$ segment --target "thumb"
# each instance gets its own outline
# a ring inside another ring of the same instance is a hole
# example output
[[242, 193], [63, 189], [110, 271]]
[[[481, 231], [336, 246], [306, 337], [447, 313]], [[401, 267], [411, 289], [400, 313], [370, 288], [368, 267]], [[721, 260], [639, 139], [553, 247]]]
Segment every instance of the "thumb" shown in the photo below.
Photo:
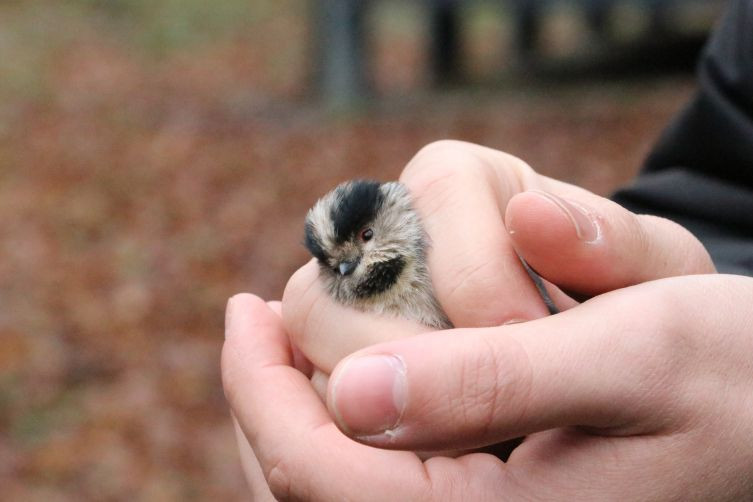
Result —
[[711, 273], [715, 271], [712, 261], [702, 244], [685, 228], [667, 219], [646, 215], [637, 215], [607, 199], [563, 183], [553, 183], [550, 192], [532, 190], [515, 195], [508, 204], [505, 215], [506, 225], [516, 250], [542, 277], [566, 290], [587, 295], [593, 295], [623, 287], [661, 278], [683, 275]]
[[667, 355], [654, 346], [659, 328], [651, 324], [662, 318], [662, 301], [644, 301], [633, 292], [644, 285], [599, 297], [561, 314], [525, 323], [491, 328], [463, 329], [431, 333], [369, 347], [346, 358], [333, 370], [328, 389], [328, 406], [339, 427], [347, 434], [363, 442], [384, 448], [430, 450], [480, 447], [539, 431], [573, 425], [609, 430], [611, 434], [629, 434], [649, 432], [668, 426], [667, 418], [657, 417], [657, 410], [673, 400], [666, 395], [666, 376], [662, 386], [652, 385], [662, 373]]

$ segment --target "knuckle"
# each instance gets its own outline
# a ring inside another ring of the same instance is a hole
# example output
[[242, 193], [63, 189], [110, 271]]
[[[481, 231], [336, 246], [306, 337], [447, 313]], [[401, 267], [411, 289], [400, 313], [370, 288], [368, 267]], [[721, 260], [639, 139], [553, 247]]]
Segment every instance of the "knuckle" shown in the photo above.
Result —
[[480, 257], [456, 268], [451, 275], [447, 277], [448, 284], [452, 284], [445, 296], [443, 303], [451, 309], [462, 325], [470, 323], [474, 326], [495, 326], [520, 315], [512, 311], [515, 302], [495, 301], [489, 301], [490, 298], [494, 299], [503, 298], [507, 293], [504, 279], [505, 265], [503, 257], [495, 255]]
[[653, 215], [639, 215], [629, 212], [628, 229], [633, 237], [636, 255], [656, 260], [666, 272], [659, 276], [676, 275], [685, 275], [715, 272], [715, 267], [708, 252], [703, 245], [691, 232], [681, 225], [669, 219]]
[[496, 190], [505, 190], [508, 197], [526, 187], [540, 186], [541, 180], [537, 173], [524, 161], [514, 156], [501, 151], [494, 150], [470, 143], [454, 140], [439, 140], [424, 146], [408, 164], [401, 175], [401, 179], [416, 196], [430, 195], [439, 188], [446, 187], [452, 191], [462, 181], [472, 179], [480, 180]]
[[460, 358], [461, 367], [458, 380], [460, 403], [450, 403], [457, 414], [454, 418], [459, 422], [472, 427], [479, 438], [487, 439], [497, 436], [500, 428], [510, 424], [516, 418], [509, 415], [509, 410], [520, 408], [510, 404], [517, 402], [523, 407], [530, 389], [530, 368], [527, 364], [528, 359], [508, 344], [504, 344], [509, 350], [501, 350], [497, 348], [499, 340], [493, 342], [484, 336], [480, 339], [485, 350], [475, 350], [470, 357]]
[[638, 256], [646, 257], [651, 250], [651, 243], [650, 234], [646, 229], [641, 216], [631, 211], [626, 211], [627, 218], [623, 219], [623, 229], [618, 228], [618, 231], [629, 237], [632, 242]]
[[276, 500], [293, 500], [292, 491], [293, 484], [292, 475], [293, 470], [289, 466], [282, 458], [277, 458], [271, 462], [271, 467], [266, 470], [265, 477], [269, 488]]
[[421, 149], [407, 165], [401, 177], [402, 181], [407, 184], [415, 195], [420, 196], [439, 187], [451, 186], [457, 183], [458, 179], [467, 176], [478, 176], [480, 172], [487, 171], [489, 167], [487, 162], [478, 155], [475, 145], [453, 140], [441, 140], [429, 144]]
[[644, 264], [652, 264], [659, 258], [656, 254], [658, 250], [655, 237], [656, 233], [648, 229], [654, 225], [647, 225], [646, 222], [657, 217], [636, 214], [614, 203], [614, 217], [604, 219], [602, 223], [606, 226], [607, 233], [611, 234], [618, 245], [614, 247], [614, 252], [624, 254], [628, 257], [634, 257], [638, 259], [634, 264], [621, 270], [617, 267], [616, 275], [621, 276], [621, 283], [630, 284], [635, 282], [635, 265], [639, 266], [642, 274], [646, 274], [649, 270]]
[[653, 288], [649, 295], [642, 293], [627, 301], [624, 311], [640, 313], [641, 321], [625, 331], [620, 342], [622, 351], [630, 360], [636, 382], [640, 382], [635, 389], [640, 389], [647, 401], [654, 402], [657, 397], [666, 402], [676, 397], [678, 387], [685, 379], [687, 362], [693, 359], [688, 355], [698, 349], [698, 342], [693, 335], [693, 331], [677, 320], [678, 311], [682, 309], [675, 294], [671, 288]]
[[704, 246], [689, 230], [675, 222], [667, 220], [668, 224], [672, 225], [677, 229], [677, 233], [682, 236], [681, 241], [685, 243], [684, 247], [686, 252], [682, 254], [684, 261], [680, 275], [686, 275], [704, 273], [715, 273], [716, 269], [708, 252]]
[[469, 154], [473, 148], [472, 144], [460, 141], [448, 139], [442, 139], [430, 143], [421, 148], [414, 156], [406, 169], [413, 169], [424, 162], [433, 163], [444, 158], [448, 155], [453, 156], [459, 154]]
[[490, 432], [495, 416], [495, 411], [499, 396], [500, 390], [497, 385], [498, 368], [494, 359], [489, 352], [482, 352], [472, 359], [463, 362], [460, 381], [463, 389], [462, 396], [462, 406], [453, 407], [463, 414], [459, 419], [465, 423], [474, 423], [478, 430], [478, 435], [485, 436]]

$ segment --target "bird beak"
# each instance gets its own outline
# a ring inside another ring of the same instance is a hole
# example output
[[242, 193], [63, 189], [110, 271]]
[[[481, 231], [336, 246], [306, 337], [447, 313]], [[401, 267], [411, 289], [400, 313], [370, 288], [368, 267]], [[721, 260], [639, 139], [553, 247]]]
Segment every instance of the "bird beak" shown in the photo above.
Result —
[[357, 259], [343, 261], [339, 263], [338, 268], [339, 272], [342, 276], [346, 276], [351, 274], [359, 264], [360, 260], [359, 258], [355, 258]]

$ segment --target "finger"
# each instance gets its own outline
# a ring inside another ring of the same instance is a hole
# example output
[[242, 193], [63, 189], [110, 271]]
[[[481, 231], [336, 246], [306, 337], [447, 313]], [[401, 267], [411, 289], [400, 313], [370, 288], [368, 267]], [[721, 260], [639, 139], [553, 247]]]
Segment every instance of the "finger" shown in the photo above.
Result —
[[297, 346], [291, 344], [291, 349], [293, 361], [293, 367], [309, 378], [310, 378], [314, 375], [316, 370], [313, 365], [310, 361]]
[[506, 225], [516, 249], [537, 272], [550, 281], [570, 291], [591, 295], [655, 279], [680, 275], [709, 273], [714, 272], [714, 266], [704, 247], [689, 231], [669, 220], [653, 216], [637, 215], [609, 200], [565, 184], [552, 181], [550, 192], [528, 191], [514, 196], [508, 204], [505, 215]]
[[662, 343], [662, 323], [670, 310], [668, 293], [643, 296], [645, 285], [603, 295], [564, 313], [538, 320], [495, 328], [458, 330], [426, 334], [365, 349], [344, 360], [331, 374], [327, 404], [343, 431], [369, 444], [392, 448], [423, 449], [477, 447], [552, 428], [574, 425], [610, 430], [612, 434], [646, 432], [656, 427], [670, 427], [661, 411], [673, 404], [673, 374], [667, 370], [680, 356], [669, 343]]
[[320, 370], [314, 370], [310, 378], [312, 386], [322, 401], [322, 402], [326, 402], [326, 392], [328, 384], [329, 375]]
[[[291, 345], [291, 350], [293, 362], [293, 366], [310, 379], [314, 373], [314, 368], [312, 364], [295, 344]], [[282, 316], [282, 303], [279, 301], [268, 301], [267, 304], [270, 309], [281, 318]]]
[[429, 488], [422, 463], [414, 454], [407, 452], [394, 452], [375, 449], [356, 443], [346, 437], [334, 426], [324, 406], [304, 376], [292, 367], [288, 340], [279, 319], [263, 301], [251, 295], [236, 295], [228, 304], [226, 335], [222, 356], [223, 385], [234, 414], [260, 465], [270, 489], [276, 498], [302, 500], [341, 500], [346, 499], [381, 500], [384, 493], [395, 494], [397, 500], [422, 500]]
[[539, 276], [549, 298], [556, 309], [556, 312], [561, 312], [574, 307], [580, 304], [579, 300], [574, 299], [572, 294], [565, 293], [564, 291], [551, 282]]
[[315, 262], [311, 261], [292, 276], [284, 291], [282, 308], [285, 327], [296, 347], [300, 349], [316, 367], [329, 373], [342, 358], [362, 348], [376, 343], [429, 331], [427, 327], [411, 321], [386, 315], [382, 316], [362, 312], [340, 304], [331, 299], [322, 288], [318, 278], [318, 267]]
[[547, 315], [547, 310], [530, 278], [522, 267], [504, 226], [503, 213], [507, 200], [521, 189], [523, 173], [530, 170], [523, 162], [511, 156], [472, 144], [454, 141], [441, 141], [424, 148], [411, 161], [401, 176], [401, 180], [410, 190], [431, 242], [428, 259], [437, 296], [453, 324], [458, 327], [496, 326], [511, 320], [529, 320]]
[[276, 314], [279, 316], [283, 315], [282, 314], [281, 307], [281, 302], [279, 301], [268, 301], [267, 304], [270, 309]]
[[233, 417], [233, 422], [236, 440], [238, 446], [241, 463], [242, 468], [251, 492], [251, 501], [269, 502], [274, 501], [274, 498], [268, 487], [259, 463], [255, 456], [253, 451], [246, 438], [241, 430], [237, 420]]

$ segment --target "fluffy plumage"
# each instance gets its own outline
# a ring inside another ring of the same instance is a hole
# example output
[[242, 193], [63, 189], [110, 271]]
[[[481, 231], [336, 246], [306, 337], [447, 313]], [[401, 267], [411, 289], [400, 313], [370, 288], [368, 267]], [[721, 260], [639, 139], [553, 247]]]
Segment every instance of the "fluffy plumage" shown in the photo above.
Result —
[[374, 181], [357, 180], [343, 183], [320, 199], [309, 211], [306, 218], [304, 244], [320, 264], [320, 276], [327, 291], [338, 302], [366, 311], [389, 314], [414, 320], [435, 328], [449, 328], [451, 324], [435, 298], [426, 263], [426, 251], [428, 240], [417, 214], [413, 208], [408, 190], [398, 182], [379, 183]]

